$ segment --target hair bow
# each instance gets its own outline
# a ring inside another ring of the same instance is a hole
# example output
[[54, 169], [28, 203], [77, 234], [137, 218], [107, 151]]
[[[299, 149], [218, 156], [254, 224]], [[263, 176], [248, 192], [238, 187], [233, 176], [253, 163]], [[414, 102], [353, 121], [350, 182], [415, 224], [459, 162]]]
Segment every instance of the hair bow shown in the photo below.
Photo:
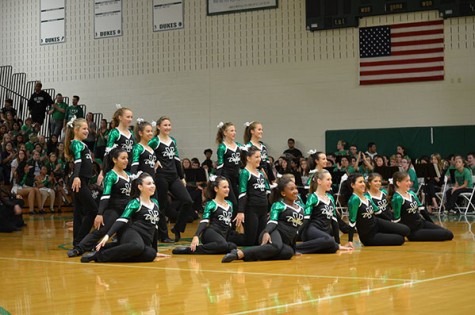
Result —
[[72, 118], [68, 121], [68, 124], [67, 122], [68, 127], [73, 128], [74, 122], [76, 118], [75, 114], [74, 116], [70, 117]]
[[216, 181], [217, 177], [216, 175], [210, 175], [209, 177], [209, 181], [212, 182]]
[[121, 104], [116, 104], [115, 103], [116, 109], [118, 109], [122, 108]]
[[312, 149], [308, 151], [308, 155], [312, 155], [316, 153], [318, 151], [314, 149]]
[[225, 123], [221, 122], [217, 125], [217, 128], [222, 128], [224, 124]]
[[137, 118], [136, 122], [137, 120], [137, 124], [140, 124], [144, 122], [144, 119], [142, 118]]

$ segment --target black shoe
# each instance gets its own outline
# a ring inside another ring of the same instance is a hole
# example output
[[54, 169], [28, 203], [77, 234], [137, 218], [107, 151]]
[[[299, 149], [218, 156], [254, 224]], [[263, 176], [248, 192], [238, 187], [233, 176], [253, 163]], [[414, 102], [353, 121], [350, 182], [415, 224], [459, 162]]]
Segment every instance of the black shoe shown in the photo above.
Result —
[[71, 258], [75, 257], [80, 256], [82, 255], [81, 251], [77, 248], [72, 248], [74, 249], [68, 250], [67, 254], [69, 258]]
[[96, 261], [96, 252], [91, 252], [86, 254], [81, 257], [81, 262], [84, 263], [88, 263], [92, 261]]
[[189, 247], [178, 247], [172, 250], [173, 255], [174, 254], [191, 254], [192, 252], [191, 253], [191, 248]]
[[168, 238], [166, 238], [162, 240], [159, 241], [162, 243], [175, 243], [172, 239]]
[[237, 249], [233, 249], [232, 251], [224, 256], [222, 260], [222, 263], [226, 263], [231, 262], [235, 260], [239, 259]]
[[40, 210], [39, 211], [40, 214], [44, 214], [47, 212], [43, 209], [42, 209]]
[[171, 229], [171, 232], [175, 234], [175, 242], [176, 242], [180, 241], [181, 237], [181, 233], [175, 229], [175, 227]]

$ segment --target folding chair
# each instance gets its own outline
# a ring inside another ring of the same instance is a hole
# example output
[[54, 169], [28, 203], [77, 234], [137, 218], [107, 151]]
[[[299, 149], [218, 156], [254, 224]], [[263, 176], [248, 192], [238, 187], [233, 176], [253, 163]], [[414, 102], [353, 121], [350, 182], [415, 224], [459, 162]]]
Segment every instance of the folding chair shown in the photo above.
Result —
[[444, 184], [443, 184], [441, 192], [436, 192], [436, 197], [438, 200], [439, 204], [439, 208], [438, 213], [440, 214], [442, 210], [442, 207], [446, 208], [445, 207], [444, 201], [445, 203], [445, 194], [447, 190], [451, 188], [449, 184], [448, 176], [444, 176]]
[[[458, 196], [457, 201], [455, 207], [460, 213], [465, 212], [462, 214], [467, 215], [467, 213], [471, 206], [475, 210], [475, 203], [474, 196], [475, 190], [473, 187], [471, 192], [468, 192], [462, 193]], [[475, 176], [472, 176], [472, 183], [474, 179], [475, 181]]]
[[348, 215], [348, 207], [342, 205], [341, 201], [340, 200], [340, 196], [342, 184], [344, 182], [348, 179], [348, 174], [343, 174], [345, 175], [342, 175], [338, 188], [338, 191], [336, 195], [336, 199], [335, 204], [337, 212], [338, 211], [340, 211], [342, 217]]

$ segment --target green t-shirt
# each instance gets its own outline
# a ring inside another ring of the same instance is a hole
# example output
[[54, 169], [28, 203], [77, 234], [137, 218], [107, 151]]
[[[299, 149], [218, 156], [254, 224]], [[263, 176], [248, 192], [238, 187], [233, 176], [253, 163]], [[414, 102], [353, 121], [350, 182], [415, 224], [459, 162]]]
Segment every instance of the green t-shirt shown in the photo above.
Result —
[[68, 106], [66, 112], [65, 116], [67, 121], [68, 121], [74, 116], [76, 116], [76, 118], [84, 118], [84, 113], [82, 109], [78, 104], [78, 106], [70, 105], [72, 106]]
[[66, 103], [62, 102], [60, 103], [56, 103], [60, 108], [65, 110], [64, 114], [55, 108], [54, 109], [52, 115], [52, 119], [55, 120], [64, 120], [68, 107], [68, 106]]
[[471, 172], [468, 168], [464, 168], [462, 172], [460, 172], [457, 170], [455, 170], [454, 175], [456, 183], [460, 186], [462, 186], [466, 180], [467, 182], [467, 188], [471, 188], [473, 187], [472, 174]]

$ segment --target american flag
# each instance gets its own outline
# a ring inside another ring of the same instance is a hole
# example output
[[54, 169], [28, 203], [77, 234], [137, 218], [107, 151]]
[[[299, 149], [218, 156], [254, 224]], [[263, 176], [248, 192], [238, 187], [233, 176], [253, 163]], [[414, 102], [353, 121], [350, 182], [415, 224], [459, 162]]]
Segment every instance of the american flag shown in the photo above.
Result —
[[361, 28], [359, 32], [360, 54], [360, 85], [409, 82], [429, 81], [444, 80], [444, 36], [443, 31], [444, 27], [443, 20], [420, 22]]

